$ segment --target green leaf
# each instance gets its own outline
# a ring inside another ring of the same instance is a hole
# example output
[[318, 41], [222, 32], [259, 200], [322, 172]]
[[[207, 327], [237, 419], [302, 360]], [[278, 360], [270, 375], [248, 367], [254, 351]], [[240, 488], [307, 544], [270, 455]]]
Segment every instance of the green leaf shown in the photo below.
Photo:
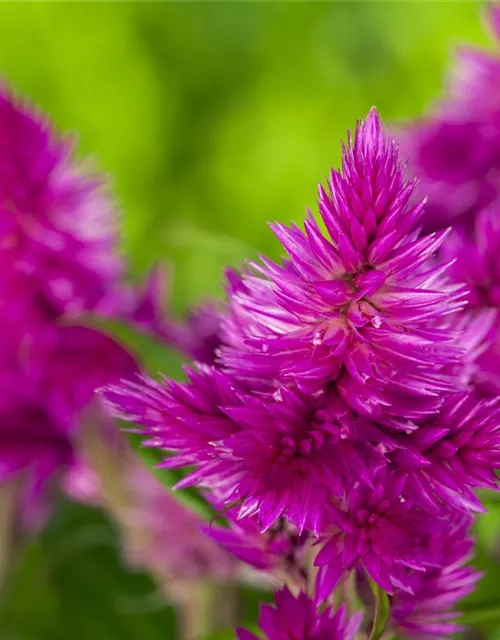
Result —
[[500, 605], [497, 598], [495, 603], [485, 604], [484, 608], [479, 607], [473, 610], [469, 610], [460, 617], [460, 624], [469, 627], [483, 626], [486, 622], [491, 629], [493, 623], [497, 626], [500, 622]]
[[87, 314], [79, 324], [99, 330], [116, 340], [133, 354], [141, 365], [153, 375], [162, 374], [175, 379], [180, 379], [184, 377], [182, 366], [183, 362], [180, 354], [169, 347], [159, 339], [122, 320], [106, 319]]
[[176, 623], [174, 611], [149, 575], [128, 569], [122, 559], [116, 533], [112, 525], [100, 511], [72, 503], [64, 503], [47, 530], [32, 541], [10, 582], [0, 605], [0, 637], [33, 640], [89, 640], [162, 640], [176, 637]]
[[370, 578], [369, 581], [374, 598], [374, 612], [371, 633], [370, 631], [369, 640], [380, 640], [384, 634], [386, 625], [390, 614], [390, 604], [388, 595], [377, 583]]
[[205, 637], [204, 640], [234, 640], [235, 638], [235, 630], [233, 629], [228, 629], [226, 630], [220, 631]]

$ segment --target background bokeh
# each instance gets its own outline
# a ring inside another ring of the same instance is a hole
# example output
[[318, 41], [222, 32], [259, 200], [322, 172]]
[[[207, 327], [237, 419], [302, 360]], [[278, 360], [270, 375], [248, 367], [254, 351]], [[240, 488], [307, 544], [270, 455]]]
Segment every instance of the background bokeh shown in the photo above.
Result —
[[[131, 260], [131, 277], [140, 277], [158, 260], [171, 266], [173, 307], [178, 314], [190, 303], [219, 293], [222, 267], [261, 252], [275, 254], [278, 247], [265, 223], [276, 219], [288, 222], [315, 205], [316, 185], [339, 160], [341, 138], [372, 105], [378, 106], [384, 119], [396, 124], [423, 113], [442, 89], [443, 77], [454, 46], [466, 42], [487, 46], [488, 38], [481, 25], [479, 2], [163, 3], [0, 3], [0, 72], [6, 83], [36, 102], [65, 131], [75, 132], [81, 157], [89, 155], [111, 178], [121, 216], [124, 249]], [[127, 571], [118, 558], [114, 529], [99, 512], [69, 504], [59, 506], [54, 523], [23, 554], [0, 606], [0, 640], [145, 640], [174, 638], [172, 609], [158, 597], [148, 576]], [[480, 544], [478, 562], [489, 573], [468, 605], [468, 619], [491, 639], [500, 638], [500, 508], [492, 501], [490, 513], [479, 522]], [[158, 363], [158, 354], [149, 350], [151, 367]]]

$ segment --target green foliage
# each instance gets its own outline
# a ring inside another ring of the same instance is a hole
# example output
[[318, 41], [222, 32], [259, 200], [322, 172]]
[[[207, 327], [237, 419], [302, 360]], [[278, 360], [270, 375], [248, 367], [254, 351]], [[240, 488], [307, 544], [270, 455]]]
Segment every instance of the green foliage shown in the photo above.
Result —
[[162, 640], [175, 637], [175, 618], [173, 610], [159, 593], [151, 578], [145, 574], [129, 570], [120, 558], [116, 533], [102, 513], [79, 505], [64, 503], [45, 532], [31, 541], [21, 560], [15, 567], [14, 573], [0, 604], [0, 639], [5, 640], [88, 640], [94, 638], [101, 640]]

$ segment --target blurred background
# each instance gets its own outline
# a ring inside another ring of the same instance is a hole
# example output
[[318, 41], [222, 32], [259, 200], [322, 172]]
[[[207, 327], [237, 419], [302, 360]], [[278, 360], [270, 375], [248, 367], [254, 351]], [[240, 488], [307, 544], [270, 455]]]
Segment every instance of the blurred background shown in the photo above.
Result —
[[[480, 18], [480, 5], [474, 2], [162, 3], [51, 3], [0, 3], [0, 72], [5, 82], [37, 103], [63, 131], [77, 133], [79, 154], [90, 157], [110, 178], [122, 216], [123, 242], [134, 276], [141, 277], [155, 261], [170, 265], [172, 280], [171, 305], [178, 314], [190, 304], [220, 293], [221, 268], [262, 252], [276, 256], [277, 245], [265, 221], [300, 219], [307, 205], [314, 209], [317, 184], [340, 159], [340, 138], [375, 104], [385, 120], [398, 124], [423, 113], [442, 89], [443, 77], [454, 46], [466, 42], [489, 46]], [[146, 574], [128, 570], [118, 554], [114, 527], [98, 510], [62, 502], [50, 527], [28, 546], [20, 558], [0, 604], [0, 640], [52, 640], [63, 639], [141, 640], [174, 638], [174, 612]], [[492, 502], [490, 513], [480, 519], [478, 565], [489, 572], [468, 604], [468, 620], [486, 637], [500, 640], [500, 506]], [[160, 357], [153, 347], [148, 353], [150, 367], [175, 369], [178, 364], [170, 353]], [[244, 616], [255, 616], [255, 600], [250, 593]]]

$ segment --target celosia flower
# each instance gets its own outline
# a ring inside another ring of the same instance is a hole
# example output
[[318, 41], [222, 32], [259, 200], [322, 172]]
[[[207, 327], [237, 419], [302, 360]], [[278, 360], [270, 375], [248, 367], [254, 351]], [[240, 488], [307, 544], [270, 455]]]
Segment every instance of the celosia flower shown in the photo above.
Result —
[[473, 233], [469, 233], [460, 228], [455, 229], [447, 239], [442, 248], [442, 256], [444, 260], [453, 262], [449, 274], [458, 282], [466, 283], [468, 290], [467, 295], [468, 309], [500, 308], [500, 223], [497, 209], [483, 210], [477, 215]]
[[[500, 361], [499, 336], [497, 326], [498, 312], [500, 308], [500, 226], [498, 220], [497, 207], [478, 212], [473, 229], [468, 231], [459, 227], [450, 234], [442, 248], [442, 256], [445, 261], [454, 261], [449, 273], [453, 279], [467, 283], [468, 290], [468, 307], [477, 315], [481, 315], [486, 320], [489, 312], [491, 328], [487, 335], [483, 335], [482, 348], [474, 353], [469, 350], [467, 355], [474, 368], [470, 371], [471, 383], [478, 393], [485, 396], [496, 395], [500, 392]], [[487, 321], [482, 327], [487, 328]]]
[[215, 303], [207, 303], [190, 308], [187, 313], [184, 324], [178, 332], [176, 339], [176, 346], [196, 362], [213, 366], [217, 366], [218, 351], [222, 343], [221, 334], [221, 311]]
[[134, 360], [109, 338], [95, 331], [75, 326], [86, 312], [105, 315], [118, 313], [122, 289], [123, 265], [116, 243], [114, 208], [99, 177], [84, 173], [74, 160], [69, 140], [59, 138], [46, 118], [2, 88], [0, 94], [0, 355], [0, 378], [2, 394], [0, 405], [0, 482], [9, 479], [13, 473], [21, 472], [27, 503], [41, 489], [45, 479], [71, 464], [74, 455], [72, 437], [83, 408], [91, 398], [96, 386], [132, 375], [136, 368]]
[[429, 534], [439, 535], [446, 530], [446, 521], [441, 521], [417, 508], [414, 501], [404, 496], [404, 478], [393, 476], [383, 470], [375, 474], [371, 487], [365, 483], [356, 483], [349, 490], [340, 505], [331, 511], [331, 531], [325, 530], [322, 536], [324, 543], [316, 558], [315, 564], [320, 567], [318, 577], [318, 599], [326, 599], [346, 572], [354, 568], [361, 568], [385, 591], [392, 594], [396, 588], [411, 592], [415, 572], [425, 571], [433, 562], [427, 551]]
[[418, 638], [418, 640], [433, 640], [451, 636], [463, 630], [456, 620], [460, 614], [454, 609], [459, 601], [474, 590], [480, 574], [467, 564], [471, 557], [474, 540], [466, 533], [471, 523], [470, 518], [456, 518], [448, 535], [430, 537], [429, 555], [433, 557], [438, 567], [416, 575], [412, 594], [402, 591], [396, 592], [391, 603], [392, 625], [399, 631], [398, 635], [408, 638]]
[[2, 373], [6, 376], [2, 383], [2, 399], [0, 403], [0, 481], [8, 480], [14, 473], [22, 472], [26, 486], [23, 490], [27, 501], [39, 494], [46, 480], [58, 472], [65, 470], [74, 463], [74, 439], [83, 411], [92, 398], [96, 388], [104, 383], [116, 382], [123, 376], [131, 376], [138, 370], [135, 360], [110, 338], [94, 330], [82, 327], [62, 327], [57, 334], [57, 344], [44, 360], [43, 376], [39, 379], [30, 377], [29, 371], [17, 373], [12, 369]]
[[419, 179], [419, 191], [426, 194], [428, 200], [423, 221], [426, 230], [440, 229], [454, 223], [470, 225], [473, 221], [476, 214], [495, 200], [500, 186], [500, 165], [497, 159], [499, 150], [496, 148], [500, 127], [497, 134], [487, 122], [470, 121], [467, 116], [453, 111], [436, 114], [432, 119], [412, 126], [400, 136], [403, 149], [410, 159], [409, 171]]
[[232, 379], [223, 373], [202, 365], [198, 371], [186, 369], [188, 383], [182, 383], [166, 380], [159, 382], [144, 376], [135, 381], [127, 381], [104, 390], [105, 400], [115, 417], [134, 423], [140, 431], [148, 437], [143, 444], [175, 453], [163, 463], [167, 469], [198, 464], [198, 468], [182, 481], [182, 486], [201, 481], [221, 477], [227, 466], [216, 453], [215, 445], [241, 428], [224, 413], [223, 406], [236, 406], [241, 403], [240, 394]]
[[203, 530], [206, 535], [214, 540], [238, 559], [261, 571], [266, 571], [281, 578], [286, 574], [290, 574], [296, 579], [304, 579], [300, 576], [304, 552], [305, 544], [310, 536], [304, 531], [301, 535], [294, 526], [282, 519], [266, 532], [262, 533], [256, 519], [251, 517], [238, 518], [238, 509], [232, 508], [224, 510], [223, 514], [228, 521], [230, 528], [214, 525], [207, 525]]
[[[305, 594], [301, 592], [296, 599], [287, 588], [275, 594], [275, 606], [266, 605], [262, 607], [259, 619], [259, 625], [267, 640], [354, 640], [362, 619], [359, 614], [348, 617], [346, 610], [340, 607], [334, 614], [329, 608], [321, 613], [316, 609], [316, 603]], [[244, 629], [238, 629], [238, 640], [259, 640], [258, 636]]]
[[428, 263], [445, 238], [446, 231], [419, 238], [418, 225], [424, 209], [422, 202], [412, 205], [413, 183], [405, 181], [396, 141], [384, 132], [377, 112], [373, 109], [359, 126], [344, 152], [342, 172], [331, 171], [329, 195], [320, 187], [320, 214], [329, 236], [324, 235], [315, 219], [309, 214], [303, 231], [296, 226], [271, 225], [290, 257], [280, 265], [263, 258], [263, 265], [252, 265], [263, 277], [248, 275], [243, 278], [245, 288], [232, 295], [231, 309], [239, 314], [240, 339], [222, 350], [222, 363], [241, 377], [268, 375], [271, 366], [276, 377], [285, 382], [292, 380], [301, 388], [308, 390], [320, 388], [327, 382], [340, 377], [338, 388], [342, 396], [358, 410], [371, 415], [376, 408], [382, 414], [402, 417], [401, 404], [412, 412], [416, 406], [423, 413], [436, 409], [440, 396], [454, 385], [444, 371], [445, 366], [461, 358], [453, 332], [447, 328], [447, 317], [462, 306], [463, 288], [444, 280], [444, 266]]
[[[497, 54], [471, 49], [462, 49], [458, 53], [452, 72], [447, 94], [443, 97], [434, 113], [427, 118], [408, 127], [400, 136], [405, 153], [411, 158], [410, 168], [413, 175], [419, 178], [422, 191], [429, 199], [424, 220], [426, 229], [441, 228], [451, 223], [459, 223], [468, 227], [474, 224], [474, 219], [478, 212], [496, 200], [500, 189], [500, 95], [498, 88], [500, 76], [500, 58]], [[498, 40], [500, 32], [498, 28], [500, 11], [499, 6], [491, 5], [488, 15]]]
[[395, 441], [399, 446], [387, 456], [406, 479], [405, 494], [413, 497], [421, 508], [439, 512], [451, 507], [461, 510], [482, 510], [481, 504], [472, 490], [478, 488], [497, 488], [496, 469], [500, 468], [500, 409], [498, 399], [478, 401], [471, 393], [462, 393], [450, 398], [445, 404], [438, 415], [430, 418], [411, 434], [395, 437]]
[[237, 387], [229, 375], [214, 369], [202, 369], [197, 372], [189, 372], [190, 381], [187, 385], [170, 382], [162, 384], [146, 379], [109, 388], [105, 393], [117, 416], [141, 425], [141, 431], [152, 438], [144, 444], [175, 452], [164, 464], [169, 467], [195, 465], [196, 469], [177, 485], [183, 487], [190, 483], [216, 488], [226, 503], [239, 502], [239, 517], [256, 516], [265, 530], [283, 515], [302, 530], [306, 526], [318, 531], [325, 503], [333, 492], [341, 496], [347, 479], [367, 474], [370, 467], [383, 462], [381, 453], [367, 442], [368, 437], [383, 437], [364, 420], [355, 416], [335, 394], [331, 392], [309, 397], [285, 386], [274, 394], [252, 395]]
[[2, 238], [0, 258], [3, 273], [0, 283], [0, 300], [9, 318], [16, 319], [17, 313], [21, 314], [22, 328], [37, 321], [51, 323], [63, 314], [76, 315], [89, 310], [107, 311], [123, 276], [123, 265], [116, 250], [115, 217], [113, 207], [105, 192], [100, 178], [84, 174], [72, 159], [72, 148], [68, 140], [58, 138], [46, 119], [2, 89], [0, 100], [0, 232]]

